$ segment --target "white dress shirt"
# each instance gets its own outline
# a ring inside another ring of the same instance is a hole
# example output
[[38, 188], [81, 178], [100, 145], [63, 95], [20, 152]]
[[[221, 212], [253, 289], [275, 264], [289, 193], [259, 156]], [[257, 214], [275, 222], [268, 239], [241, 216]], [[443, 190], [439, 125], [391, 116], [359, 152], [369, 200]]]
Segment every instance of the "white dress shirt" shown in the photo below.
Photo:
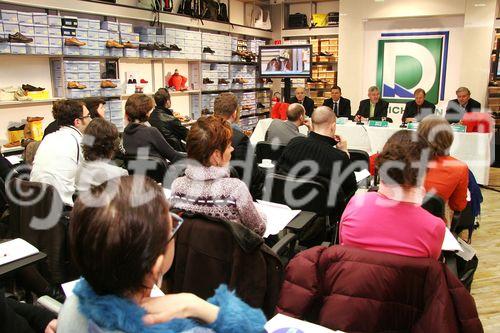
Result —
[[82, 137], [82, 133], [76, 128], [72, 126], [63, 126], [57, 131], [46, 136], [40, 144], [35, 156], [30, 177], [30, 181], [39, 182], [51, 185], [55, 187], [65, 205], [73, 206], [73, 201], [72, 197], [75, 191], [75, 179], [78, 166], [83, 159], [81, 146]]

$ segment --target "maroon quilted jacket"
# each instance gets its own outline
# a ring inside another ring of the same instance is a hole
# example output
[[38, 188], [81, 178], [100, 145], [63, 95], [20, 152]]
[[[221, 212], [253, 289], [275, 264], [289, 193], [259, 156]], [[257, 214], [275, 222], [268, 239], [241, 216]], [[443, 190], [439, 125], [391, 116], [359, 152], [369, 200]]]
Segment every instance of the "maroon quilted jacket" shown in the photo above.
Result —
[[382, 253], [346, 246], [336, 246], [330, 247], [318, 246], [299, 253], [288, 265], [276, 312], [307, 320], [332, 329], [348, 332], [421, 332], [446, 333], [461, 332], [468, 333], [483, 332], [473, 298], [460, 282], [444, 265], [431, 258], [414, 258]]

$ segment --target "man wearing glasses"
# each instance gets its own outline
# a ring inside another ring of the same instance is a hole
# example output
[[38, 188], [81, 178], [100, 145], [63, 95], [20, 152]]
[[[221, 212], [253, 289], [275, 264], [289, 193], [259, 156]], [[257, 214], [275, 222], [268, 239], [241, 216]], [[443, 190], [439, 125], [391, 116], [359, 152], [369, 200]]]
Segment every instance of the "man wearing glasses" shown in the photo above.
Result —
[[30, 176], [30, 181], [49, 184], [55, 187], [65, 206], [73, 207], [73, 201], [72, 197], [75, 192], [75, 179], [78, 166], [82, 159], [82, 153], [80, 147], [82, 139], [82, 133], [91, 120], [88, 110], [83, 102], [74, 100], [65, 100], [58, 103], [57, 121], [60, 126], [59, 130], [48, 135], [44, 139], [40, 144], [35, 156], [32, 170]]

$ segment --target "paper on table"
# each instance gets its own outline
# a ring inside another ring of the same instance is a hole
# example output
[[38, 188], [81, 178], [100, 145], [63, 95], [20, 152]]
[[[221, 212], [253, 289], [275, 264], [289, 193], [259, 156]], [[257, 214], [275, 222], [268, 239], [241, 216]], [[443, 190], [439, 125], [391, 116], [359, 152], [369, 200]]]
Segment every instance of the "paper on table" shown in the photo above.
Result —
[[0, 265], [2, 265], [27, 257], [39, 253], [39, 250], [31, 244], [20, 238], [17, 238], [12, 240], [0, 243]]
[[302, 211], [298, 210], [293, 210], [289, 207], [285, 205], [270, 202], [259, 200], [257, 200], [257, 203], [254, 203], [258, 210], [262, 212], [266, 215], [267, 219], [267, 224], [265, 233], [264, 238], [278, 233], [286, 227], [286, 225]]
[[370, 170], [364, 169], [358, 172], [356, 171], [354, 172], [355, 174], [356, 182], [359, 182], [367, 178], [371, 175], [369, 171]]
[[463, 251], [463, 250], [459, 243], [448, 228], [446, 228], [446, 230], [444, 240], [442, 246], [442, 250], [447, 251]]
[[[63, 290], [66, 297], [70, 297], [73, 293], [73, 289], [74, 289], [79, 280], [79, 279], [72, 281], [62, 284], [61, 286]], [[150, 297], [158, 297], [166, 295], [155, 285], [154, 285], [150, 295]]]
[[4, 157], [13, 165], [16, 165], [21, 163], [22, 161], [22, 155], [20, 154], [18, 155], [13, 155]]
[[324, 327], [304, 321], [294, 318], [280, 314], [278, 314], [267, 322], [264, 327], [267, 333], [285, 333], [289, 332], [302, 333], [330, 333], [335, 332], [340, 333], [343, 331], [334, 331]]

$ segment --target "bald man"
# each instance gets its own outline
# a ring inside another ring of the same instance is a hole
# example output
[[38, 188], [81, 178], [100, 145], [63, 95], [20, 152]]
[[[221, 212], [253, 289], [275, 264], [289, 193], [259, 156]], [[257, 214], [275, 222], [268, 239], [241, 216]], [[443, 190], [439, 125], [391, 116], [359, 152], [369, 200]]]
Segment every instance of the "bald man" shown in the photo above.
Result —
[[287, 145], [289, 141], [298, 136], [305, 136], [299, 132], [299, 127], [303, 125], [307, 126], [310, 131], [311, 129], [310, 120], [305, 120], [305, 109], [300, 103], [294, 103], [290, 104], [287, 110], [287, 120], [283, 121], [279, 119], [274, 119], [271, 123], [266, 133], [266, 141], [275, 143], [283, 145]]
[[[306, 160], [310, 161], [318, 166], [319, 170], [315, 178], [319, 181], [325, 183], [326, 188], [330, 189], [330, 182], [341, 183], [341, 188], [343, 192], [342, 199], [348, 200], [357, 190], [357, 184], [353, 170], [345, 175], [344, 170], [349, 167], [350, 161], [346, 140], [335, 134], [336, 126], [336, 115], [329, 107], [321, 106], [316, 109], [312, 115], [312, 130], [307, 137], [296, 137], [291, 140], [285, 149], [277, 165], [278, 172], [288, 174], [296, 164]], [[298, 173], [291, 176], [298, 176], [306, 174], [311, 170], [308, 168], [303, 168]], [[339, 168], [334, 165], [340, 165], [340, 170]]]
[[314, 101], [305, 94], [305, 89], [301, 87], [299, 87], [295, 89], [295, 96], [290, 99], [290, 103], [298, 103], [303, 105], [305, 109], [306, 115], [310, 118], [314, 110]]

